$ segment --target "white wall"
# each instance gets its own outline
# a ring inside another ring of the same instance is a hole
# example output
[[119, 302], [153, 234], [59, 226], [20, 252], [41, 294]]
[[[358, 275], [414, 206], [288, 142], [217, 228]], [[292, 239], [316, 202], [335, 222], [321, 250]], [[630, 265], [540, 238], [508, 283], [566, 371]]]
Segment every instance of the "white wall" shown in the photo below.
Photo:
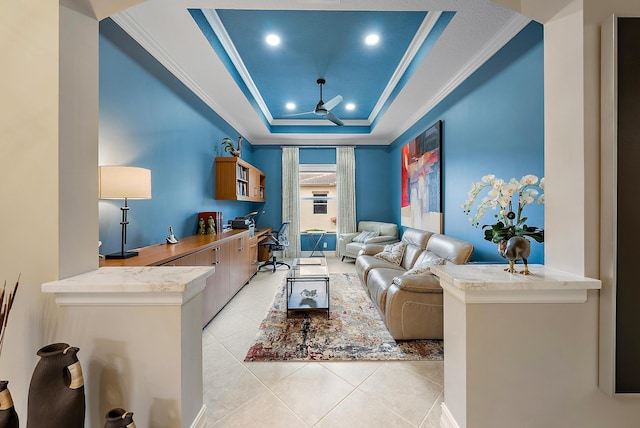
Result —
[[[9, 380], [9, 386], [21, 423], [26, 424], [28, 388], [33, 370], [38, 360], [36, 353], [39, 348], [53, 342], [75, 340], [74, 334], [62, 320], [52, 296], [41, 293], [41, 283], [97, 268], [98, 218], [97, 214], [98, 22], [95, 17], [81, 14], [56, 2], [37, 0], [4, 3], [0, 17], [0, 52], [4, 61], [0, 73], [0, 186], [2, 236], [0, 242], [0, 281], [7, 280], [12, 286], [20, 273], [20, 286], [10, 318], [0, 364], [0, 378]], [[77, 357], [86, 365], [92, 357], [82, 347]], [[86, 13], [91, 13], [92, 7], [83, 0], [73, 1]], [[82, 327], [92, 324], [89, 317]]]
[[[544, 23], [545, 63], [545, 176], [547, 181], [545, 195], [545, 260], [547, 265], [594, 278], [599, 278], [600, 166], [600, 24], [613, 13], [629, 16], [640, 16], [640, 3], [636, 0], [620, 0], [550, 1], [522, 0], [520, 11]], [[546, 402], [567, 402], [565, 407], [544, 406], [539, 412], [545, 412], [545, 427], [636, 427], [640, 418], [640, 397], [610, 397], [598, 389], [598, 330], [599, 300], [597, 293], [590, 293], [586, 312], [579, 318], [569, 315], [558, 323], [582, 323], [585, 333], [579, 338], [579, 347], [585, 350], [572, 372], [559, 374], [559, 387], [551, 385], [542, 387]], [[561, 350], [565, 343], [551, 343], [546, 345]], [[530, 397], [523, 395], [523, 405], [532, 405]], [[536, 373], [530, 373], [530, 385], [535, 385]], [[497, 1], [513, 7], [513, 1]]]
[[97, 172], [98, 154], [98, 43], [99, 30], [98, 22], [69, 8], [60, 6], [60, 17], [59, 68], [60, 72], [59, 121], [59, 183], [61, 191], [59, 196], [59, 236], [60, 278], [65, 278], [98, 267], [98, 259], [96, 255], [98, 248], [98, 176]]
[[26, 420], [28, 386], [37, 359], [36, 352], [44, 344], [51, 320], [44, 316], [45, 298], [40, 292], [40, 284], [57, 278], [59, 257], [58, 119], [58, 3], [38, 0], [23, 0], [3, 3], [0, 15], [0, 53], [3, 59], [0, 71], [0, 210], [1, 237], [0, 242], [0, 280], [12, 285], [21, 274], [21, 282], [9, 322], [0, 364], [0, 378], [9, 380], [9, 388], [22, 421]]

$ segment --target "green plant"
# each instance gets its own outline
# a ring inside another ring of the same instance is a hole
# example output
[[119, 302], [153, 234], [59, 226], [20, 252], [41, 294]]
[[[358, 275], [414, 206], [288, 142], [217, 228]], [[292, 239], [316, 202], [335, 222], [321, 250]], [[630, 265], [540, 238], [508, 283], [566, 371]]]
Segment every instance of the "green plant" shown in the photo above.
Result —
[[[469, 220], [474, 227], [479, 227], [479, 221], [488, 209], [499, 210], [494, 216], [497, 220], [496, 223], [483, 225], [484, 239], [491, 242], [498, 243], [509, 239], [515, 236], [521, 236], [530, 237], [538, 242], [544, 242], [544, 230], [534, 226], [530, 226], [526, 223], [528, 218], [523, 216], [523, 208], [532, 203], [544, 203], [544, 179], [539, 179], [534, 175], [525, 175], [519, 181], [512, 177], [507, 183], [504, 179], [497, 178], [492, 174], [484, 176], [479, 182], [472, 183], [469, 198], [462, 206], [465, 214], [470, 215], [472, 208], [481, 192], [486, 189], [490, 189], [485, 197], [479, 200], [475, 213]], [[514, 204], [513, 199], [517, 194], [517, 207], [515, 213], [513, 209]]]

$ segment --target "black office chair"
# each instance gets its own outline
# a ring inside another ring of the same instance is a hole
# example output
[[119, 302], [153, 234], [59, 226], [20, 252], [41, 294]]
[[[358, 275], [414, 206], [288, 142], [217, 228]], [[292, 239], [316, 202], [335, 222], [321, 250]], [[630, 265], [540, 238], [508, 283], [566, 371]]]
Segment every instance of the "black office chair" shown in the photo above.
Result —
[[259, 266], [259, 270], [266, 266], [273, 266], [273, 272], [275, 272], [278, 266], [284, 265], [290, 268], [290, 265], [281, 261], [278, 261], [274, 252], [275, 251], [281, 251], [288, 247], [289, 243], [287, 233], [287, 229], [290, 223], [291, 222], [283, 222], [279, 230], [273, 233], [271, 239], [268, 241], [263, 243], [262, 245], [267, 248], [272, 255], [272, 258]]

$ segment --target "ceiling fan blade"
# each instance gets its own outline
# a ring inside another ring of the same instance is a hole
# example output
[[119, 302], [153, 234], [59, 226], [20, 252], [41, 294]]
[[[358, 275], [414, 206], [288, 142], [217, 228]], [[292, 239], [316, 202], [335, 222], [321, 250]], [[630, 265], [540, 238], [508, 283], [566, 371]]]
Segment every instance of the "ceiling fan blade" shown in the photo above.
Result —
[[323, 104], [324, 109], [329, 110], [333, 109], [335, 107], [341, 102], [342, 102], [343, 98], [341, 95], [338, 95], [335, 97]]
[[339, 126], [343, 126], [344, 124], [342, 121], [333, 114], [331, 112], [327, 112], [324, 117], [329, 120], [335, 124]]
[[304, 115], [313, 114], [316, 112], [314, 111], [306, 111], [308, 112], [304, 112], [292, 114], [281, 116], [284, 117], [291, 117]]

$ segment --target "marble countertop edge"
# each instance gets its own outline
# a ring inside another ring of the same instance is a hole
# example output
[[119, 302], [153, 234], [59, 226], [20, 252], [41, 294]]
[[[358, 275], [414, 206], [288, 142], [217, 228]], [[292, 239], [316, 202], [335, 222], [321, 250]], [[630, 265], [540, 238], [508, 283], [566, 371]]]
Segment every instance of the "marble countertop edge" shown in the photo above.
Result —
[[[472, 292], [476, 292], [496, 290], [512, 291], [523, 290], [544, 290], [548, 291], [559, 290], [584, 290], [601, 288], [601, 280], [583, 277], [541, 265], [529, 265], [530, 275], [524, 275], [520, 273], [511, 273], [504, 271], [506, 264], [482, 264], [452, 265], [432, 266], [432, 272], [440, 278], [441, 282], [446, 282], [461, 290]], [[519, 272], [523, 269], [523, 264], [517, 264], [515, 269]]]
[[188, 266], [152, 266], [148, 267], [102, 267], [95, 270], [63, 279], [49, 282], [42, 284], [42, 292], [49, 293], [138, 293], [142, 292], [155, 293], [182, 293], [188, 290], [189, 286], [205, 279], [214, 272], [214, 267]]

